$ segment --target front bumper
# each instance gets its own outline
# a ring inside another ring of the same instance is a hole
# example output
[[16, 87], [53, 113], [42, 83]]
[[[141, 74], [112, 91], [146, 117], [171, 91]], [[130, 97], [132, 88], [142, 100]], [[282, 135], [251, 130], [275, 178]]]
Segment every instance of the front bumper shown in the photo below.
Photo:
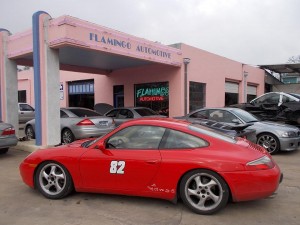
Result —
[[283, 151], [292, 151], [297, 150], [300, 146], [300, 138], [298, 137], [294, 138], [279, 138], [280, 144], [280, 149]]
[[37, 165], [38, 164], [35, 164], [27, 163], [23, 161], [20, 165], [19, 168], [21, 177], [22, 177], [23, 182], [32, 188], [34, 188], [34, 172]]

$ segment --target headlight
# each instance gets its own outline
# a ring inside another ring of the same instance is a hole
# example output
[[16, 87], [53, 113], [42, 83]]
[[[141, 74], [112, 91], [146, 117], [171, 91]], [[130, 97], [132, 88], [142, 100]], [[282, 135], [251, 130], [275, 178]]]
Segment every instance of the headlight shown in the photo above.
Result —
[[284, 132], [281, 136], [286, 138], [291, 137], [297, 137], [297, 133], [293, 131], [288, 131]]
[[268, 157], [268, 156], [264, 156], [256, 160], [249, 162], [246, 164], [246, 168], [249, 170], [261, 170], [270, 169], [274, 167], [275, 165], [271, 158]]

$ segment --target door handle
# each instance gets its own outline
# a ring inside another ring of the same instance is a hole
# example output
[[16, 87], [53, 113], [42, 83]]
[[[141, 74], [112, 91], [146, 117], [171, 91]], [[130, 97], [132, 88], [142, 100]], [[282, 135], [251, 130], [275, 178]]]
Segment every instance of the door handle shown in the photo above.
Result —
[[156, 160], [149, 160], [147, 161], [146, 162], [146, 163], [151, 164], [156, 164], [160, 161]]

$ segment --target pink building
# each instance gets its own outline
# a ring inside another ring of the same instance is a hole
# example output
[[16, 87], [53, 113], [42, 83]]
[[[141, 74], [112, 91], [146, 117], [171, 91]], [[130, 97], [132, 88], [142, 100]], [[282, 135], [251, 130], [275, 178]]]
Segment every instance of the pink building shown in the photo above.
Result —
[[[167, 46], [97, 25], [68, 16], [64, 16], [54, 19], [44, 12], [36, 12], [33, 17], [33, 29], [22, 33], [12, 35], [5, 31], [0, 31], [1, 49], [0, 61], [6, 66], [0, 71], [1, 85], [0, 119], [10, 121], [17, 126], [14, 115], [9, 113], [15, 109], [13, 102], [17, 102], [17, 94], [12, 90], [19, 89], [19, 101], [25, 101], [32, 105], [36, 108], [36, 119], [41, 124], [36, 128], [42, 132], [41, 137], [37, 137], [37, 145], [51, 145], [59, 143], [59, 137], [52, 134], [53, 130], [59, 129], [59, 106], [83, 106], [91, 108], [97, 103], [104, 102], [116, 106], [147, 106], [157, 111], [168, 110], [170, 117], [182, 115], [197, 108], [206, 107], [220, 107], [231, 104], [246, 101], [264, 93], [264, 71], [258, 68], [240, 63], [202, 50], [185, 44], [176, 44]], [[34, 63], [34, 69], [23, 71], [16, 75], [16, 65], [32, 66]], [[10, 95], [13, 101], [7, 100]]]

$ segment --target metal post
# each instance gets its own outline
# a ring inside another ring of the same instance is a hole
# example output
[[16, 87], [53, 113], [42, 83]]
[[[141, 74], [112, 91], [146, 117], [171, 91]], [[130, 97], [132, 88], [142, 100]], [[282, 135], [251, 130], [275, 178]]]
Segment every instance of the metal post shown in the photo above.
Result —
[[248, 72], [244, 71], [243, 70], [244, 82], [244, 103], [247, 103], [247, 80]]
[[187, 67], [190, 62], [190, 58], [183, 58], [184, 68], [184, 115], [188, 114], [187, 113], [187, 74], [188, 76], [187, 71]]

